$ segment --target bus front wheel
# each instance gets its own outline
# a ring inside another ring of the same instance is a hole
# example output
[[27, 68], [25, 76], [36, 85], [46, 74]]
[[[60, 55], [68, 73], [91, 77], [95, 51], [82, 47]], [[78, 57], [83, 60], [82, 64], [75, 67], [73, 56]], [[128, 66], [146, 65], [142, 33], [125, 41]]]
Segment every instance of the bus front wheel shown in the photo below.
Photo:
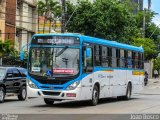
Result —
[[44, 102], [48, 105], [53, 105], [54, 101], [53, 100], [48, 98], [44, 98]]
[[96, 106], [98, 104], [99, 96], [99, 90], [97, 85], [95, 85], [92, 92], [92, 98], [91, 102], [90, 102], [92, 106]]

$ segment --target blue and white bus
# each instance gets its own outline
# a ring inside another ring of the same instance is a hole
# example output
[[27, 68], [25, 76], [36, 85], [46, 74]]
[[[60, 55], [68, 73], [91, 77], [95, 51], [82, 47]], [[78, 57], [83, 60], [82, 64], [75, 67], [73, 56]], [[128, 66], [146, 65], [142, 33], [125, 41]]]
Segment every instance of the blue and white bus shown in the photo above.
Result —
[[67, 100], [74, 100], [78, 101], [83, 100], [89, 100], [92, 105], [96, 105], [99, 99], [103, 98], [112, 97], [122, 97], [125, 99], [130, 99], [132, 94], [137, 92], [143, 89], [144, 84], [143, 55], [144, 51], [142, 47], [137, 47], [112, 41], [91, 37], [78, 34], [71, 34], [37, 34], [33, 36], [29, 46], [28, 73], [27, 87], [28, 97], [43, 97], [45, 104], [52, 104], [56, 101]]

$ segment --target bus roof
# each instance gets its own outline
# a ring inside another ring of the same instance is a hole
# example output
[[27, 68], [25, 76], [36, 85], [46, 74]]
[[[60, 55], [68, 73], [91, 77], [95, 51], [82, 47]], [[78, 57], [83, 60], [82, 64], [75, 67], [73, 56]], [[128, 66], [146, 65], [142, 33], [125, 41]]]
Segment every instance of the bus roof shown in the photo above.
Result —
[[121, 43], [114, 41], [103, 39], [93, 37], [82, 35], [78, 33], [63, 33], [65, 34], [58, 33], [54, 34], [56, 33], [52, 34], [36, 34], [33, 36], [50, 36], [54, 35], [63, 36], [73, 36], [82, 38], [83, 39], [81, 40], [86, 42], [98, 44], [105, 45], [112, 47], [114, 47], [123, 49], [136, 51], [140, 52], [144, 52], [143, 48], [142, 47], [138, 47], [126, 44]]

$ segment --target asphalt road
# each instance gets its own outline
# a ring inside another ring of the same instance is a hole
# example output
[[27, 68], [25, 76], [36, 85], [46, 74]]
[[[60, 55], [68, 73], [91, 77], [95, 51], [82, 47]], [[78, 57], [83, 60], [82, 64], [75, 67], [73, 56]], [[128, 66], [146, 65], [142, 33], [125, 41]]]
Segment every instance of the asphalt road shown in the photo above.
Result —
[[[17, 96], [7, 97], [4, 103], [0, 105], [0, 113], [3, 114], [9, 113], [10, 114], [43, 114], [42, 119], [45, 115], [52, 114], [57, 114], [53, 117], [57, 117], [55, 116], [61, 114], [66, 114], [70, 115], [68, 117], [72, 114], [77, 114], [81, 116], [82, 118], [85, 117], [80, 115], [85, 114], [88, 119], [87, 120], [91, 119], [90, 118], [89, 116], [95, 114], [93, 115], [97, 114], [94, 118], [97, 119], [99, 118], [96, 118], [98, 114], [144, 114], [151, 113], [155, 114], [158, 113], [160, 114], [160, 85], [155, 82], [156, 83], [151, 84], [148, 86], [140, 93], [133, 95], [131, 100], [128, 101], [118, 100], [116, 98], [112, 98], [100, 100], [100, 103], [96, 106], [90, 106], [87, 101], [77, 102], [58, 102], [51, 106], [45, 104], [41, 98], [28, 99], [25, 101], [18, 101]], [[66, 118], [66, 116], [61, 115], [62, 119], [62, 120]], [[79, 120], [81, 119], [76, 119]]]

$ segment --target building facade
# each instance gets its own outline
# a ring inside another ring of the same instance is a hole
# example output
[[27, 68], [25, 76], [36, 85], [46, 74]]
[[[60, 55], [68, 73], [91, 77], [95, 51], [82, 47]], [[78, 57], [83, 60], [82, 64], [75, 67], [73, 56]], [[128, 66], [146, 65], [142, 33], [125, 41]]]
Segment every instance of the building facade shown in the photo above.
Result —
[[5, 0], [0, 0], [0, 40], [4, 41], [5, 37], [5, 33], [4, 35], [5, 31], [5, 10], [6, 4]]
[[6, 0], [6, 4], [5, 17], [5, 40], [8, 39], [13, 40], [14, 42], [15, 38], [15, 34], [16, 22], [16, 0]]
[[16, 15], [16, 29], [15, 42], [15, 46], [16, 50], [20, 51], [19, 50], [25, 45], [28, 44], [30, 39], [31, 39], [32, 35], [36, 33], [37, 27], [37, 21], [38, 17], [36, 13], [36, 6], [37, 0], [17, 0]]

